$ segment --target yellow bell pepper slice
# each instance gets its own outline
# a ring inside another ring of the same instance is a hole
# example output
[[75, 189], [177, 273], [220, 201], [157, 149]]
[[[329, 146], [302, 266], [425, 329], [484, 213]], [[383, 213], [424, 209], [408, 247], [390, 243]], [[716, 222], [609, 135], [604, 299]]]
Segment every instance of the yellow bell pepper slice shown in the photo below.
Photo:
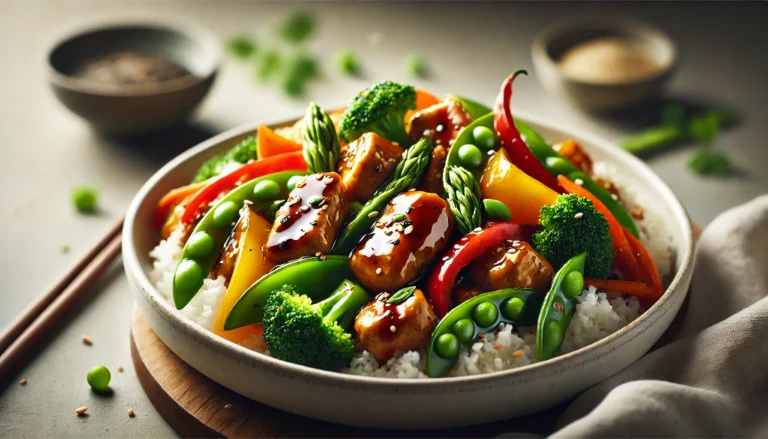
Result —
[[506, 152], [502, 147], [488, 162], [480, 182], [482, 196], [486, 199], [494, 199], [504, 203], [512, 215], [512, 221], [525, 225], [538, 225], [540, 210], [542, 206], [554, 204], [559, 194], [532, 177], [528, 175], [511, 162]]
[[214, 333], [232, 342], [239, 343], [249, 339], [253, 336], [262, 334], [261, 324], [252, 324], [229, 331], [224, 331], [224, 323], [229, 313], [244, 292], [254, 283], [274, 267], [272, 263], [264, 259], [262, 249], [267, 241], [272, 224], [264, 218], [249, 210], [243, 231], [240, 235], [238, 246], [240, 250], [236, 260], [232, 276], [229, 282], [228, 288], [214, 326]]

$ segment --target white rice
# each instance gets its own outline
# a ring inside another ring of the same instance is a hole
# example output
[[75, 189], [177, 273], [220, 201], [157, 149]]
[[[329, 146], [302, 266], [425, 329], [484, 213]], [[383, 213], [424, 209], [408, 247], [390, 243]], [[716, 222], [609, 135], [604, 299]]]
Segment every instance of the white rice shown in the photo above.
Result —
[[[520, 367], [533, 363], [536, 355], [535, 328], [503, 324], [493, 333], [485, 335], [484, 339], [468, 347], [462, 347], [457, 363], [448, 376], [475, 375]], [[625, 326], [641, 314], [642, 310], [636, 298], [628, 296], [619, 296], [609, 299], [605, 292], [598, 292], [593, 286], [577, 297], [578, 304], [560, 350], [560, 354], [574, 351], [604, 338]], [[349, 366], [343, 373], [366, 376], [409, 379], [426, 378], [424, 352], [411, 351], [398, 354], [381, 366], [369, 352], [363, 351], [356, 354]], [[177, 229], [167, 240], [162, 241], [149, 253], [154, 262], [150, 278], [164, 298], [172, 302], [172, 278], [182, 250], [182, 231]], [[223, 276], [213, 280], [205, 280], [204, 285], [187, 306], [181, 310], [182, 314], [206, 329], [212, 330], [217, 314], [226, 291]], [[645, 211], [644, 219], [640, 222], [642, 233], [641, 238], [654, 259], [662, 276], [671, 273], [673, 256], [670, 239], [665, 232], [662, 218], [651, 211]], [[240, 344], [261, 353], [268, 353], [263, 338], [254, 336]], [[624, 204], [631, 208], [632, 204], [626, 200], [634, 199], [634, 193], [627, 188], [616, 185], [621, 189]], [[603, 175], [611, 175], [605, 167], [595, 166], [596, 172], [602, 170]], [[647, 200], [636, 200], [646, 205], [651, 205]]]

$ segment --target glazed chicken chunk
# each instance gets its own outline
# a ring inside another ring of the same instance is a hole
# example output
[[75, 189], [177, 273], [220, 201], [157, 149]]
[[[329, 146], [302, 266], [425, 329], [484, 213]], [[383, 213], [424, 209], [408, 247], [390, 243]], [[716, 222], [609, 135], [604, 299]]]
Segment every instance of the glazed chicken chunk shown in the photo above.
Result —
[[527, 243], [522, 241], [507, 241], [504, 245], [488, 250], [470, 265], [470, 275], [473, 281], [484, 291], [492, 291], [507, 288], [531, 288], [545, 293], [549, 289], [554, 273], [553, 268], [547, 260]]
[[339, 173], [352, 201], [367, 201], [374, 193], [389, 177], [402, 156], [404, 149], [375, 133], [366, 133], [358, 139], [341, 148], [341, 159], [339, 165]]
[[392, 291], [415, 279], [421, 270], [425, 268], [447, 243], [453, 228], [454, 221], [446, 201], [436, 194], [418, 191], [410, 191], [395, 197], [386, 208], [374, 226], [373, 231], [360, 242], [353, 253], [350, 262], [350, 267], [354, 275], [364, 286], [374, 291]]
[[374, 356], [379, 363], [383, 363], [390, 359], [396, 352], [400, 352], [419, 349], [427, 343], [436, 324], [437, 317], [421, 290], [417, 289], [408, 299], [398, 304], [389, 304], [385, 301], [391, 296], [386, 293], [381, 294], [373, 301], [360, 311], [356, 318], [354, 328], [363, 347]]
[[429, 165], [419, 185], [420, 190], [438, 193], [442, 192], [442, 175], [448, 151], [460, 130], [471, 123], [472, 119], [458, 102], [449, 99], [444, 102], [437, 104], [415, 113], [411, 118], [409, 136], [414, 142], [424, 136], [431, 137], [435, 145]]
[[330, 251], [338, 230], [342, 225], [348, 211], [348, 198], [340, 177], [336, 172], [309, 175], [298, 183], [276, 215], [275, 220], [264, 249], [266, 260], [276, 264], [284, 263], [301, 257]]

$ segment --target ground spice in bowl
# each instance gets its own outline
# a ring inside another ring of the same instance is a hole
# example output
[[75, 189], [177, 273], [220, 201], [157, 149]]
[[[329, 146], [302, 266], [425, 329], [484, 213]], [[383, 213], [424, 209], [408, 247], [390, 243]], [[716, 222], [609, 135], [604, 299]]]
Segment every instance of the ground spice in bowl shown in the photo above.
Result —
[[86, 61], [74, 72], [74, 76], [85, 80], [122, 86], [149, 84], [154, 84], [181, 78], [192, 74], [187, 69], [162, 56], [132, 52], [117, 52], [101, 58]]
[[598, 84], [623, 84], [644, 81], [663, 72], [663, 67], [649, 51], [630, 41], [617, 37], [604, 37], [590, 40], [577, 44], [565, 52], [559, 61], [559, 66], [563, 74], [574, 80]]

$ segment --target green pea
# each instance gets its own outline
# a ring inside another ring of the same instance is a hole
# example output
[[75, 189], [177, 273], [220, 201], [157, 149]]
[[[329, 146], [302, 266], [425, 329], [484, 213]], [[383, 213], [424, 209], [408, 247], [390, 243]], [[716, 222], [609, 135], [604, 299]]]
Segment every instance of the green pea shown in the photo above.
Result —
[[191, 236], [188, 240], [185, 248], [188, 255], [194, 258], [203, 258], [210, 255], [214, 248], [214, 241], [211, 235], [204, 231], [198, 231]]
[[232, 201], [226, 201], [215, 208], [213, 215], [213, 224], [217, 227], [223, 228], [230, 227], [236, 216], [238, 211], [238, 207], [236, 203]]
[[556, 174], [568, 175], [572, 169], [572, 165], [565, 159], [561, 157], [546, 157], [546, 163], [547, 167], [550, 172]]
[[502, 221], [508, 221], [512, 219], [512, 215], [507, 206], [502, 202], [498, 200], [492, 199], [483, 199], [483, 203], [486, 214], [492, 219]]
[[460, 347], [459, 343], [455, 335], [450, 333], [446, 333], [439, 336], [435, 343], [435, 349], [439, 355], [445, 358], [454, 358], [458, 356]]
[[305, 178], [306, 177], [297, 175], [292, 177], [288, 180], [286, 185], [289, 192], [294, 190], [298, 184], [300, 182], [305, 179]]
[[481, 327], [487, 328], [493, 325], [496, 321], [498, 317], [498, 310], [494, 304], [490, 302], [483, 302], [478, 304], [473, 311], [473, 317], [475, 322]]
[[548, 347], [554, 346], [559, 347], [563, 340], [563, 331], [559, 325], [557, 321], [551, 321], [546, 325], [545, 340], [545, 345]]
[[526, 306], [525, 301], [518, 297], [513, 297], [508, 299], [502, 303], [501, 308], [502, 315], [506, 318], [510, 320], [517, 320], [522, 316]]
[[111, 378], [111, 374], [109, 370], [104, 366], [97, 366], [89, 371], [87, 375], [87, 381], [90, 386], [94, 391], [101, 392], [107, 391], [109, 389], [109, 385]]
[[204, 275], [202, 266], [197, 261], [190, 259], [183, 259], [179, 264], [174, 275], [173, 286], [174, 291], [190, 292], [191, 291], [196, 292], [203, 283]]
[[480, 167], [483, 158], [483, 154], [477, 146], [470, 144], [465, 144], [460, 147], [458, 152], [458, 156], [460, 161], [463, 166], [467, 168], [476, 169]]
[[253, 191], [253, 195], [256, 200], [268, 200], [275, 199], [279, 195], [280, 191], [280, 187], [275, 181], [269, 180], [264, 180], [259, 182], [254, 186]]
[[475, 143], [481, 148], [488, 149], [492, 149], [496, 144], [496, 137], [493, 131], [487, 127], [483, 126], [478, 126], [474, 128], [472, 133], [474, 138]]
[[571, 271], [565, 275], [562, 282], [561, 287], [564, 293], [568, 298], [572, 299], [580, 295], [584, 287], [584, 279], [582, 273], [578, 271]]
[[469, 343], [474, 338], [475, 332], [475, 326], [473, 322], [469, 318], [464, 318], [459, 320], [454, 323], [452, 327], [452, 331], [456, 336], [459, 341], [463, 344]]

